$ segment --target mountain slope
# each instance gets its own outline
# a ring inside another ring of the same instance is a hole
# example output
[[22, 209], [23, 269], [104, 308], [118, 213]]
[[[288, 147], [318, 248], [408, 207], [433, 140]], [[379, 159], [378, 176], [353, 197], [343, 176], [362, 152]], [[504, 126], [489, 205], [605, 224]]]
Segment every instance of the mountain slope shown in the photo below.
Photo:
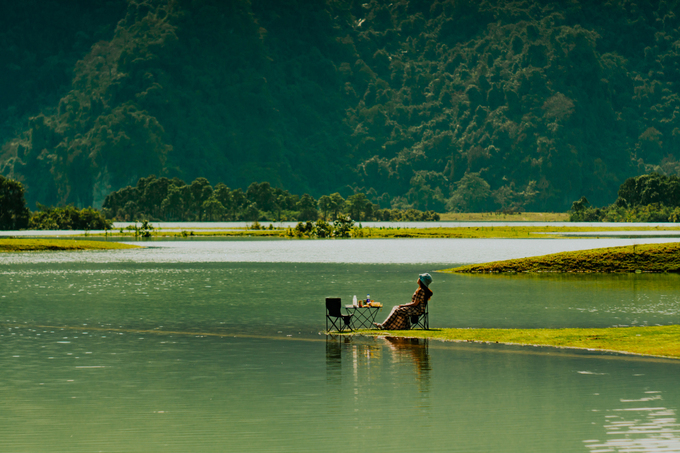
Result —
[[611, 203], [625, 178], [654, 169], [674, 175], [678, 171], [680, 48], [678, 1], [479, 1], [397, 1], [393, 2], [234, 0], [130, 0], [118, 21], [111, 39], [99, 42], [75, 65], [71, 87], [52, 110], [47, 108], [29, 120], [24, 133], [6, 136], [0, 159], [0, 173], [20, 179], [27, 186], [27, 199], [48, 204], [100, 205], [105, 195], [151, 173], [190, 180], [199, 176], [243, 188], [258, 179], [297, 193], [366, 192], [374, 202], [427, 209], [478, 210], [509, 208], [565, 210], [583, 194], [595, 204]]

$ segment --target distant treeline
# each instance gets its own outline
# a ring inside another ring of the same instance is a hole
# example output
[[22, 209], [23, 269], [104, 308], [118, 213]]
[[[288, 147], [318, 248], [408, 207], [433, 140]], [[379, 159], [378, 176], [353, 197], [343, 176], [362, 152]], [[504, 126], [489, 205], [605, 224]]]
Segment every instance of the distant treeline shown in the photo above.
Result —
[[212, 187], [206, 178], [201, 177], [188, 184], [178, 178], [169, 179], [164, 177], [151, 176], [139, 179], [135, 187], [129, 186], [109, 194], [104, 201], [102, 211], [107, 218], [123, 221], [131, 221], [145, 219], [159, 221], [255, 221], [263, 220], [276, 221], [315, 221], [319, 219], [335, 220], [339, 217], [349, 216], [353, 220], [404, 221], [436, 221], [441, 218], [435, 211], [380, 209], [362, 193], [357, 193], [345, 199], [338, 193], [321, 196], [318, 200], [308, 194], [298, 195], [280, 188], [273, 187], [267, 182], [252, 182], [245, 192], [241, 188], [231, 189], [221, 182]]
[[619, 188], [617, 200], [613, 204], [600, 208], [592, 207], [586, 197], [582, 197], [571, 205], [570, 221], [595, 222], [599, 221], [616, 222], [680, 222], [680, 178], [676, 176], [667, 176], [655, 173], [628, 178]]
[[78, 209], [70, 205], [59, 208], [52, 208], [38, 204], [39, 211], [31, 213], [26, 204], [23, 185], [19, 182], [0, 175], [0, 230], [17, 230], [26, 229], [51, 230], [79, 230], [108, 229], [112, 227], [112, 222], [106, 219], [101, 212], [91, 208]]
[[91, 208], [78, 209], [71, 205], [64, 207], [48, 207], [39, 205], [39, 211], [32, 213], [28, 225], [28, 229], [43, 230], [103, 230], [112, 228], [112, 222], [104, 217], [101, 211]]

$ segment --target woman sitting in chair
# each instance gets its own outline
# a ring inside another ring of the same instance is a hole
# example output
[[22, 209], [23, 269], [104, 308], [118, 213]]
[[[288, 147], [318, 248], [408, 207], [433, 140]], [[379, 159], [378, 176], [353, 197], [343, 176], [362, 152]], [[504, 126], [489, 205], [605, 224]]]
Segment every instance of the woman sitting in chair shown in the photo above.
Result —
[[395, 306], [387, 318], [382, 324], [378, 323], [373, 324], [378, 328], [384, 330], [403, 330], [410, 329], [411, 325], [411, 316], [419, 315], [425, 312], [427, 304], [433, 293], [429, 288], [433, 278], [428, 273], [419, 275], [418, 284], [419, 286], [413, 295], [411, 303]]

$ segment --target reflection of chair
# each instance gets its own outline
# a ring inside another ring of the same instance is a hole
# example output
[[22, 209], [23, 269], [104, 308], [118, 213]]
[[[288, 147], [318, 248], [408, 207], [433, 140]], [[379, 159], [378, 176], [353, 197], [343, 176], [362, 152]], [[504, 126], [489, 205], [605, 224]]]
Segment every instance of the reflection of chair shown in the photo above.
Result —
[[[341, 298], [326, 298], [326, 332], [330, 331], [329, 326], [329, 320], [331, 326], [337, 331], [341, 332], [346, 329], [353, 330], [351, 326], [351, 319], [354, 314], [341, 314]], [[343, 322], [339, 322], [341, 317]]]
[[411, 329], [418, 328], [428, 330], [429, 328], [429, 312], [428, 306], [426, 303], [424, 312], [419, 315], [412, 315], [410, 320], [411, 322]]

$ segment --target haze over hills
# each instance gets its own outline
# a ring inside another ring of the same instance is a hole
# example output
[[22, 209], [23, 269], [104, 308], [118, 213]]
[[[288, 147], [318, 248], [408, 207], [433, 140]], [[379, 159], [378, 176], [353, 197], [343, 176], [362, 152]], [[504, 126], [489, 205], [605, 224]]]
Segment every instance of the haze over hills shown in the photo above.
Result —
[[465, 211], [514, 208], [563, 211], [584, 194], [595, 206], [611, 203], [625, 178], [651, 171], [678, 175], [680, 144], [680, 5], [677, 0], [627, 1], [451, 0], [447, 1], [253, 0], [112, 0], [105, 2], [62, 0], [25, 0], [0, 6], [2, 80], [4, 91], [0, 98], [0, 173], [23, 181], [29, 203], [100, 205], [107, 194], [151, 174], [192, 180], [199, 177], [245, 189], [252, 181], [266, 181], [295, 193], [307, 192], [316, 197], [338, 191], [345, 196], [361, 190], [383, 208], [393, 206]]

